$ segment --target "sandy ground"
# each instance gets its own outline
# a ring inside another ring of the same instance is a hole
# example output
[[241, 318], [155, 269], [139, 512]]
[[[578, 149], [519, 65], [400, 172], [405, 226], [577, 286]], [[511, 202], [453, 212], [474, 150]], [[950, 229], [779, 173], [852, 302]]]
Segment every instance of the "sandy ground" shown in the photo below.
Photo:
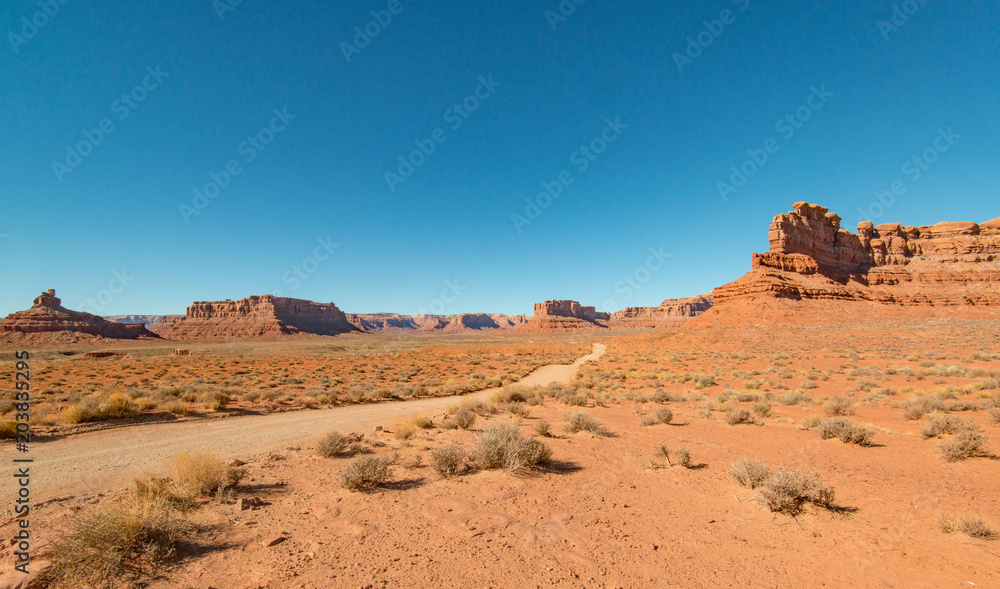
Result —
[[[450, 397], [343, 407], [268, 415], [134, 426], [76, 435], [33, 445], [34, 454], [32, 490], [35, 501], [43, 501], [57, 497], [109, 491], [131, 483], [134, 478], [145, 471], [159, 468], [179, 453], [190, 450], [210, 451], [227, 458], [244, 459], [335, 430], [362, 432], [409, 415], [440, 413], [463, 397], [487, 398], [497, 389], [488, 389], [462, 397]], [[592, 353], [580, 358], [570, 365], [551, 365], [537, 369], [519, 382], [526, 386], [544, 385], [554, 382], [569, 382], [583, 363], [600, 358], [606, 348], [603, 344], [594, 344]], [[6, 462], [17, 452], [8, 444], [0, 455]]]

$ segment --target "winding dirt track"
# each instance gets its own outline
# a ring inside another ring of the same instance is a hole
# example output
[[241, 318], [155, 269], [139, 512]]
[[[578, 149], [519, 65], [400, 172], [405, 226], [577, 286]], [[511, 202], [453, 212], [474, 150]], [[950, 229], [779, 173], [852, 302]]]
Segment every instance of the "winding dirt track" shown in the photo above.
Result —
[[[302, 442], [333, 430], [361, 432], [415, 414], [431, 414], [443, 412], [459, 398], [484, 398], [499, 389], [493, 388], [460, 397], [443, 397], [401, 402], [351, 406], [246, 417], [141, 425], [81, 434], [34, 445], [35, 462], [31, 465], [33, 501], [43, 501], [56, 497], [108, 491], [128, 484], [145, 471], [161, 471], [173, 456], [188, 450], [212, 451], [226, 458], [247, 458], [256, 454], [279, 449], [286, 445]], [[570, 365], [550, 365], [539, 368], [520, 380], [518, 384], [530, 386], [569, 382], [584, 362], [596, 360], [605, 352], [607, 346], [595, 343], [591, 353], [580, 358]], [[13, 454], [13, 449], [8, 447], [3, 454]]]

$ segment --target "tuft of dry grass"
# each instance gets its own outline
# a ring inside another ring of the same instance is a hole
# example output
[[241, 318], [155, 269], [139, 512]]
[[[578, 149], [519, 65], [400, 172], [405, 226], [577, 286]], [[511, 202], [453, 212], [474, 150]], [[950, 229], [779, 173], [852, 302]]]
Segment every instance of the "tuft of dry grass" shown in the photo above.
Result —
[[192, 495], [217, 495], [235, 489], [246, 474], [245, 470], [226, 466], [221, 458], [214, 454], [197, 451], [189, 451], [178, 455], [174, 460], [172, 470], [173, 479], [179, 487]]
[[348, 448], [348, 443], [347, 438], [338, 432], [335, 431], [328, 434], [317, 446], [317, 452], [321, 457], [330, 458], [334, 458], [339, 457], [345, 454]]
[[443, 477], [447, 478], [461, 473], [466, 467], [466, 461], [467, 455], [462, 446], [457, 443], [452, 444], [432, 450], [430, 454], [431, 463], [435, 470]]
[[551, 458], [551, 450], [538, 439], [521, 437], [517, 422], [511, 421], [504, 423], [495, 423], [477, 436], [473, 459], [478, 467], [486, 470], [497, 469], [516, 471], [535, 468]]
[[973, 516], [956, 516], [951, 514], [943, 513], [939, 516], [939, 526], [942, 531], [949, 534], [954, 533], [962, 533], [974, 538], [986, 540], [991, 540], [999, 536], [992, 529], [987, 522], [980, 518]]
[[391, 474], [392, 459], [384, 456], [362, 456], [353, 460], [345, 467], [340, 476], [341, 485], [345, 488], [352, 491], [369, 492], [385, 484]]
[[173, 516], [166, 502], [134, 495], [125, 501], [81, 512], [70, 522], [68, 530], [60, 534], [50, 545], [51, 563], [41, 574], [42, 581], [48, 585], [71, 587], [114, 587], [123, 582], [130, 584], [149, 574], [158, 564], [169, 561], [175, 556], [177, 546], [184, 532], [184, 526]]
[[577, 411], [566, 416], [566, 431], [571, 434], [583, 431], [587, 431], [595, 435], [604, 436], [609, 433], [600, 422], [590, 414], [584, 411]]
[[116, 391], [104, 398], [88, 397], [66, 408], [61, 415], [63, 421], [73, 424], [134, 417], [140, 413], [140, 407], [124, 393]]
[[770, 470], [767, 465], [755, 459], [749, 458], [744, 458], [734, 463], [730, 464], [728, 471], [729, 475], [737, 484], [750, 489], [755, 489], [763, 484], [767, 480], [770, 475]]

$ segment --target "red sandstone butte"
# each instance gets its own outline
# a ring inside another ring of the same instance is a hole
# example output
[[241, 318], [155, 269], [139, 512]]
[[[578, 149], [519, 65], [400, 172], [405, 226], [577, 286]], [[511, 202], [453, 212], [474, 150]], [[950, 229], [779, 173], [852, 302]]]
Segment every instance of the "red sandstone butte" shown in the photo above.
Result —
[[688, 319], [698, 316], [713, 307], [713, 298], [712, 294], [690, 297], [664, 300], [659, 307], [631, 307], [612, 313], [611, 318], [611, 327], [618, 329], [673, 329], [683, 325]]
[[70, 310], [61, 306], [61, 300], [55, 296], [55, 289], [50, 289], [34, 299], [32, 308], [8, 315], [4, 320], [0, 321], [0, 334], [6, 339], [27, 338], [34, 339], [63, 339], [77, 335], [81, 335], [118, 339], [157, 338], [157, 335], [147, 330], [143, 323], [121, 323], [108, 321], [98, 315]]
[[704, 314], [697, 325], [709, 323], [740, 306], [747, 312], [754, 304], [769, 300], [815, 301], [857, 303], [843, 308], [851, 312], [877, 305], [884, 312], [894, 309], [931, 310], [935, 314], [996, 314], [1000, 309], [1000, 218], [980, 224], [969, 222], [947, 222], [917, 227], [890, 223], [876, 225], [862, 221], [856, 234], [841, 228], [839, 216], [818, 205], [799, 202], [793, 205], [793, 211], [774, 217], [769, 230], [770, 252], [752, 256], [753, 269], [738, 280], [714, 289], [714, 312]]
[[299, 335], [335, 335], [358, 330], [333, 303], [319, 303], [298, 299], [264, 295], [250, 297], [234, 301], [196, 302], [189, 306], [184, 319], [173, 325], [164, 336], [170, 339], [236, 339], [281, 337]]
[[581, 306], [578, 301], [566, 300], [551, 300], [534, 304], [534, 316], [519, 328], [521, 331], [534, 332], [545, 332], [578, 331], [592, 329], [607, 328], [612, 315], [607, 313], [597, 312], [594, 306]]

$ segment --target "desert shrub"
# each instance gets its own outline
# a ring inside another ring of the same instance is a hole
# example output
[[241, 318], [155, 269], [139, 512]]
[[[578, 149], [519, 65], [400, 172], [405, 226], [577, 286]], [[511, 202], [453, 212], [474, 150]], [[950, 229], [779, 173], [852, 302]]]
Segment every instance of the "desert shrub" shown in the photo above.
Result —
[[456, 412], [462, 408], [484, 417], [487, 417], [493, 414], [494, 409], [492, 405], [484, 401], [476, 399], [465, 399], [462, 403], [456, 410]]
[[526, 404], [522, 402], [504, 402], [496, 405], [499, 410], [506, 411], [514, 416], [523, 417], [528, 417], [530, 414]]
[[836, 397], [831, 399], [824, 405], [824, 412], [829, 416], [845, 416], [851, 414], [853, 405], [848, 399], [840, 397]]
[[708, 388], [713, 387], [718, 385], [713, 375], [700, 375], [695, 381], [695, 388], [698, 389]]
[[159, 502], [182, 511], [187, 511], [195, 505], [194, 498], [189, 492], [182, 488], [170, 478], [158, 478], [146, 475], [135, 480], [134, 493], [135, 498], [141, 501], [152, 503]]
[[954, 434], [963, 429], [972, 428], [976, 427], [971, 421], [967, 421], [949, 414], [934, 414], [921, 430], [921, 434], [924, 439], [939, 437], [946, 434]]
[[640, 422], [640, 426], [645, 427], [650, 427], [661, 423], [655, 416], [651, 415], [647, 415], [642, 418]]
[[755, 393], [743, 392], [737, 394], [735, 398], [740, 402], [755, 402], [760, 400], [760, 395]]
[[943, 458], [949, 462], [955, 462], [987, 454], [986, 448], [987, 438], [976, 430], [970, 429], [966, 429], [959, 432], [951, 439], [942, 440], [938, 446]]
[[465, 467], [466, 453], [462, 446], [456, 443], [451, 443], [453, 444], [432, 450], [430, 454], [431, 463], [435, 470], [443, 477], [449, 477], [460, 473]]
[[908, 404], [903, 407], [903, 415], [906, 420], [914, 421], [919, 420], [926, 414], [925, 408], [920, 404]]
[[757, 401], [751, 405], [751, 410], [763, 419], [769, 416], [772, 408], [771, 404], [766, 401]]
[[550, 430], [551, 424], [546, 420], [542, 419], [535, 423], [533, 430], [537, 436], [544, 437], [551, 437]]
[[347, 489], [353, 491], [369, 492], [383, 485], [388, 479], [391, 473], [391, 459], [384, 456], [363, 456], [350, 461], [340, 475], [340, 481], [342, 486]]
[[50, 545], [50, 564], [41, 574], [42, 581], [47, 585], [71, 587], [114, 587], [123, 581], [127, 583], [137, 581], [159, 564], [171, 560], [175, 555], [177, 546], [184, 532], [183, 526], [164, 502], [145, 500], [134, 496], [125, 501], [81, 512], [69, 523], [68, 530], [59, 534]]
[[453, 420], [454, 424], [460, 429], [467, 430], [476, 422], [477, 413], [465, 407], [461, 407], [454, 413]]
[[656, 410], [655, 414], [646, 416], [641, 420], [640, 425], [646, 427], [661, 424], [669, 424], [673, 418], [673, 413], [670, 409], [663, 407]]
[[743, 424], [749, 424], [753, 423], [752, 413], [748, 410], [743, 408], [731, 408], [726, 413], [725, 417], [728, 424], [732, 426]]
[[122, 392], [115, 392], [103, 399], [88, 397], [65, 409], [61, 418], [68, 423], [81, 423], [133, 417], [140, 413], [139, 406]]
[[800, 388], [804, 390], [816, 389], [820, 387], [814, 382], [810, 380], [803, 380], [800, 384]]
[[680, 465], [686, 468], [691, 468], [691, 455], [689, 450], [685, 447], [680, 447], [675, 453], [675, 454]]
[[214, 411], [223, 409], [230, 401], [230, 396], [224, 392], [218, 391], [206, 391], [200, 396], [200, 401], [205, 408]]
[[177, 485], [193, 495], [206, 495], [219, 494], [236, 488], [245, 475], [245, 470], [226, 466], [221, 458], [215, 454], [198, 451], [187, 451], [175, 457], [172, 467], [172, 476]]
[[17, 421], [12, 420], [8, 420], [0, 423], [0, 439], [16, 439], [17, 433]]
[[791, 393], [786, 393], [778, 397], [778, 402], [787, 406], [799, 404], [802, 405], [809, 405], [813, 403], [813, 399], [808, 395], [801, 392], [789, 392]]
[[737, 484], [750, 489], [754, 489], [762, 485], [765, 480], [770, 476], [770, 470], [767, 465], [757, 460], [750, 458], [744, 458], [734, 463], [730, 464], [728, 471], [729, 475]]
[[495, 423], [477, 436], [476, 447], [473, 453], [473, 459], [478, 467], [489, 470], [494, 469], [504, 469], [510, 471], [515, 471], [534, 468], [548, 460], [551, 455], [550, 449], [544, 444], [536, 439], [530, 438], [522, 438], [518, 426], [514, 421], [505, 423]]
[[596, 435], [606, 435], [607, 432], [599, 421], [590, 414], [584, 411], [578, 411], [571, 414], [566, 417], [567, 424], [566, 428], [567, 432], [572, 434], [582, 431], [587, 431]]
[[989, 411], [989, 413], [994, 424], [1000, 424], [1000, 408], [994, 408]]
[[942, 531], [946, 533], [962, 533], [974, 538], [988, 540], [994, 539], [997, 535], [990, 527], [988, 523], [978, 517], [970, 516], [956, 516], [944, 513], [939, 516], [939, 526]]
[[[814, 474], [807, 474], [794, 470], [777, 469], [764, 483], [760, 492], [760, 496], [765, 505], [774, 513], [780, 513], [794, 517], [801, 514], [805, 504], [817, 498], [822, 488], [818, 476]], [[831, 503], [833, 498], [827, 498], [825, 492], [822, 498], [825, 502]]]
[[582, 407], [587, 405], [588, 399], [587, 394], [582, 394], [571, 395], [567, 395], [560, 398], [561, 402], [567, 405], [572, 406], [577, 406]]
[[324, 439], [320, 441], [317, 447], [317, 452], [321, 457], [330, 458], [335, 458], [344, 454], [348, 444], [347, 438], [338, 432], [330, 432]]

